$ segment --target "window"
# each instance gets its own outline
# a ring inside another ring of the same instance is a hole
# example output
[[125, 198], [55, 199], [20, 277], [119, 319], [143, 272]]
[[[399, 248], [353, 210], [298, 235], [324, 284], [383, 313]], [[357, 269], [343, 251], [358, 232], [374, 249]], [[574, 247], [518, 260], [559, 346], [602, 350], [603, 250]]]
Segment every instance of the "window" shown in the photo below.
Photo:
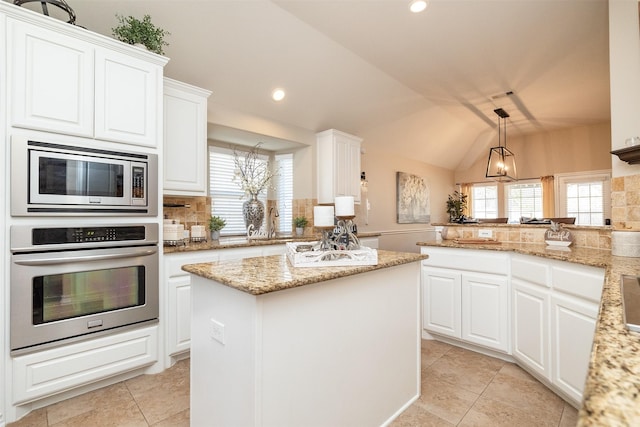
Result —
[[[235, 166], [233, 150], [209, 145], [209, 191], [211, 199], [211, 214], [224, 218], [227, 222], [225, 228], [221, 231], [221, 235], [242, 235], [247, 234], [242, 213], [242, 207], [247, 198], [234, 179]], [[293, 155], [289, 154], [275, 155], [275, 167], [279, 172], [273, 184], [275, 188], [277, 204], [279, 225], [278, 232], [291, 233], [292, 228], [293, 176]], [[263, 192], [257, 198], [264, 203], [266, 211], [267, 203], [267, 195]], [[258, 157], [260, 161], [269, 162], [267, 155]], [[265, 211], [265, 225], [267, 224], [269, 212]]]
[[[209, 191], [211, 199], [211, 207], [212, 215], [220, 216], [226, 220], [226, 227], [221, 231], [221, 235], [246, 234], [246, 230], [242, 213], [242, 207], [246, 197], [244, 193], [234, 179], [235, 164], [233, 150], [213, 146], [209, 146]], [[260, 194], [258, 198], [266, 205], [266, 194]], [[265, 156], [260, 159], [266, 163], [269, 159]]]
[[558, 201], [560, 216], [576, 217], [576, 225], [605, 225], [605, 219], [610, 217], [610, 198], [604, 196], [610, 194], [610, 174], [607, 172], [593, 172], [586, 174], [569, 174], [557, 175], [558, 189]]
[[477, 184], [473, 185], [471, 201], [472, 201], [472, 207], [471, 215], [475, 218], [498, 218], [498, 185], [483, 185]]
[[282, 154], [275, 156], [275, 165], [279, 172], [276, 178], [277, 206], [279, 215], [278, 230], [281, 233], [291, 233], [293, 229], [292, 221], [293, 189], [293, 154]]
[[542, 197], [542, 184], [538, 181], [530, 181], [528, 182], [520, 181], [515, 184], [505, 184], [506, 201], [508, 221], [510, 223], [519, 223], [521, 217], [534, 218], [543, 218]]

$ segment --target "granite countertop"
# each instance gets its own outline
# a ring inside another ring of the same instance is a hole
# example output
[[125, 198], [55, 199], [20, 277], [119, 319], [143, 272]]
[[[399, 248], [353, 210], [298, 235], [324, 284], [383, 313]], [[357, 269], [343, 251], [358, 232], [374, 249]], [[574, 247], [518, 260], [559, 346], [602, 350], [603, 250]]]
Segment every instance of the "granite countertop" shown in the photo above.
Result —
[[[272, 239], [254, 239], [250, 240], [243, 236], [231, 237], [224, 237], [217, 241], [208, 240], [203, 242], [190, 242], [184, 245], [170, 246], [163, 246], [163, 254], [199, 251], [258, 246], [284, 244], [288, 242], [299, 242], [316, 241], [320, 239], [319, 235], [292, 236], [282, 236]], [[362, 238], [373, 237], [379, 237], [381, 233], [366, 232], [358, 233], [358, 237]]]
[[545, 245], [529, 244], [459, 244], [452, 241], [417, 242], [421, 246], [430, 246], [508, 251], [605, 268], [605, 280], [597, 322], [588, 375], [584, 393], [583, 405], [579, 413], [578, 426], [629, 425], [640, 425], [640, 333], [627, 330], [623, 322], [620, 280], [622, 274], [640, 275], [640, 258], [632, 258], [612, 256], [610, 251], [584, 248], [572, 248], [568, 251], [550, 249]]
[[286, 255], [278, 255], [184, 265], [183, 270], [201, 277], [216, 281], [241, 291], [254, 295], [258, 295], [348, 276], [419, 261], [428, 258], [428, 256], [416, 253], [408, 253], [377, 250], [378, 265], [338, 267], [293, 267], [289, 261]]

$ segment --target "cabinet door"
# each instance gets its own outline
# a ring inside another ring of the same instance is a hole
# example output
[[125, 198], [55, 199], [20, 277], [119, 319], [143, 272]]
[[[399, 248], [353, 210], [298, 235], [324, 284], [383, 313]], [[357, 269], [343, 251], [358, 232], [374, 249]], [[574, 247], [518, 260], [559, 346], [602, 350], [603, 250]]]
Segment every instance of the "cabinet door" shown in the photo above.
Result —
[[508, 353], [510, 349], [509, 342], [509, 302], [508, 281], [506, 277], [478, 274], [470, 274], [464, 273], [462, 277], [461, 287], [462, 297], [462, 339], [471, 342]]
[[551, 296], [551, 305], [552, 341], [554, 369], [552, 381], [555, 385], [573, 399], [573, 404], [580, 404], [587, 374], [594, 336], [596, 320], [598, 313], [598, 304], [568, 296], [556, 294]]
[[334, 196], [353, 196], [356, 203], [360, 203], [360, 142], [351, 140], [338, 135], [336, 138], [335, 152], [336, 178], [334, 182]]
[[158, 134], [158, 103], [160, 102], [162, 70], [160, 66], [120, 53], [96, 48], [95, 95], [95, 137], [102, 139], [147, 146], [156, 146]]
[[191, 330], [191, 284], [190, 275], [173, 277], [168, 279], [169, 304], [168, 319], [168, 339], [167, 346], [168, 354], [172, 355], [190, 350]]
[[549, 343], [549, 311], [550, 299], [548, 289], [535, 286], [516, 279], [512, 279], [513, 337], [512, 355], [518, 361], [551, 381], [551, 375]]
[[336, 196], [353, 196], [356, 203], [360, 203], [361, 198], [360, 185], [360, 148], [362, 139], [333, 129], [317, 133], [316, 149], [317, 173], [317, 193], [318, 203], [333, 203]]
[[8, 28], [10, 52], [9, 59], [11, 74], [10, 78], [11, 122], [13, 126], [88, 137], [93, 136], [94, 64], [94, 55], [92, 46], [77, 39], [26, 23], [8, 19]]
[[422, 288], [423, 328], [428, 331], [457, 338], [461, 338], [461, 274], [457, 272], [453, 271], [422, 267]]
[[180, 83], [165, 79], [164, 94], [164, 182], [163, 187], [165, 194], [207, 196], [207, 138], [206, 134], [207, 122], [207, 100], [206, 96], [196, 94], [174, 87]]

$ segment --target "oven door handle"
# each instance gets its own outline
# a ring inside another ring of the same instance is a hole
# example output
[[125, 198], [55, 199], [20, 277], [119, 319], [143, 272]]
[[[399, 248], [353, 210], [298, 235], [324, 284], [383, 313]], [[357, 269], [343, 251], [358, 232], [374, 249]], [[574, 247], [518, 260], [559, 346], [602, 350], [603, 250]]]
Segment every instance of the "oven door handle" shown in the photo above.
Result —
[[41, 258], [32, 258], [14, 261], [15, 264], [30, 266], [65, 264], [71, 262], [91, 262], [103, 260], [109, 260], [153, 255], [157, 253], [157, 249], [142, 249], [144, 250], [129, 251], [122, 253], [101, 254], [89, 255], [68, 255], [52, 257], [53, 256], [45, 256]]

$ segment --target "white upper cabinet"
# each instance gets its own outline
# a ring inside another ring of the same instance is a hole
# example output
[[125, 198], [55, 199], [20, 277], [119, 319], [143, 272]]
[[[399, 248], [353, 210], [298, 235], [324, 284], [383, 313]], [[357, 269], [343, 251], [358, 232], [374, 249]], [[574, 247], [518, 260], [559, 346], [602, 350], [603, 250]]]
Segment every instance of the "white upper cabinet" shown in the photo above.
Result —
[[161, 97], [162, 69], [143, 60], [131, 57], [124, 54], [97, 48], [95, 58], [96, 62], [95, 77], [95, 137], [101, 139], [124, 142], [147, 146], [156, 146], [159, 130], [157, 125], [159, 120], [158, 107]]
[[360, 203], [360, 166], [361, 162], [360, 154], [362, 139], [334, 129], [317, 133], [316, 149], [317, 169], [317, 198], [319, 204], [334, 203], [335, 196], [353, 196], [356, 203]]
[[164, 182], [163, 186], [164, 194], [204, 196], [207, 192], [207, 99], [212, 92], [173, 80], [164, 78]]
[[91, 44], [77, 39], [26, 23], [9, 19], [8, 24], [11, 42], [10, 49], [10, 58], [12, 114], [12, 126], [21, 127], [88, 137], [93, 136], [94, 116], [94, 50]]
[[9, 85], [11, 108], [11, 126], [153, 147], [158, 146], [160, 112], [159, 101], [162, 91], [163, 67], [167, 59], [155, 55], [153, 62], [146, 59], [150, 54], [87, 31], [67, 24], [61, 27], [64, 31], [56, 31], [60, 23], [47, 21], [45, 26], [9, 17], [7, 21], [9, 78]]

